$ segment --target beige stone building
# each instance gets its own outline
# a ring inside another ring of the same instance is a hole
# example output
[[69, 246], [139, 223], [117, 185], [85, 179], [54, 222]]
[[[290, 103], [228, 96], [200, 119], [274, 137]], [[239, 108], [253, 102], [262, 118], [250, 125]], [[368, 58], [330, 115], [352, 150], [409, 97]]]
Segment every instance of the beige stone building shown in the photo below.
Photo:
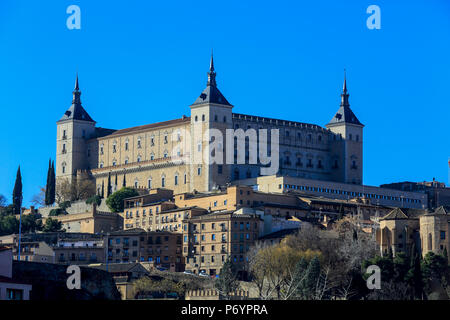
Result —
[[288, 193], [320, 197], [331, 199], [348, 200], [356, 198], [365, 198], [373, 205], [395, 207], [419, 209], [424, 209], [428, 207], [427, 202], [427, 195], [423, 193], [383, 188], [372, 186], [351, 184], [333, 181], [325, 181], [309, 179], [305, 179], [301, 177], [278, 175], [271, 175], [239, 180], [232, 183], [234, 184], [251, 186], [259, 191], [267, 193]]
[[[102, 186], [106, 187], [108, 175], [117, 176], [117, 184], [113, 188], [125, 186], [172, 189], [177, 194], [196, 190], [200, 192], [211, 191], [232, 181], [260, 176], [263, 165], [258, 161], [250, 161], [254, 155], [249, 146], [266, 135], [261, 130], [278, 130], [279, 138], [269, 136], [269, 149], [278, 142], [279, 154], [273, 156], [272, 163], [279, 174], [328, 181], [335, 181], [356, 184], [362, 184], [362, 163], [363, 126], [349, 107], [347, 86], [345, 80], [339, 110], [325, 127], [313, 124], [234, 113], [233, 107], [218, 89], [212, 57], [206, 87], [190, 107], [190, 115], [171, 120], [118, 130], [97, 127], [96, 123], [82, 106], [77, 76], [72, 104], [57, 123], [56, 156], [56, 180], [67, 179], [72, 181], [83, 172], [87, 172], [95, 181], [99, 194]], [[221, 132], [224, 139], [218, 140], [208, 129], [215, 129]], [[209, 159], [222, 159], [216, 163], [202, 161], [204, 155]], [[224, 162], [228, 149], [233, 156], [230, 162]], [[243, 137], [242, 144], [234, 143], [238, 136]], [[227, 130], [234, 130], [228, 139]], [[216, 155], [216, 149], [224, 152]]]
[[413, 245], [425, 256], [429, 252], [433, 252], [436, 254], [442, 254], [446, 248], [449, 253], [450, 243], [448, 237], [450, 218], [449, 214], [450, 210], [448, 207], [439, 207], [433, 211], [421, 210], [409, 210], [397, 208], [393, 210], [387, 215], [380, 220], [380, 228], [376, 235], [377, 241], [380, 246], [381, 255], [386, 255], [390, 249], [394, 255], [400, 252], [410, 253]]
[[233, 264], [235, 264], [241, 277], [246, 278], [246, 254], [258, 238], [260, 234], [262, 221], [258, 215], [254, 214], [237, 214], [231, 211], [217, 212], [194, 217], [186, 221], [183, 228], [183, 255], [186, 259], [186, 269], [196, 274], [202, 273], [212, 276], [219, 274], [224, 263], [229, 256]]
[[107, 244], [107, 250], [108, 263], [150, 262], [156, 268], [164, 268], [171, 271], [184, 271], [184, 259], [182, 253], [182, 247], [181, 234], [169, 232], [157, 231], [149, 232], [138, 228], [113, 232], [106, 235], [105, 240]]

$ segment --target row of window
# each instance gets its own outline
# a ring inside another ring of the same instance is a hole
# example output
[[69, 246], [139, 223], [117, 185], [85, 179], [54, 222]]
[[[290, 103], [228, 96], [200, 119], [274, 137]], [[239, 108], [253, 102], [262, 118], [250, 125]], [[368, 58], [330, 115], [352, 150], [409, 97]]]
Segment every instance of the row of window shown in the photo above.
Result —
[[[297, 185], [285, 184], [284, 187], [285, 189], [289, 189], [306, 191], [310, 191], [335, 194], [352, 196], [359, 197], [363, 197], [375, 199], [379, 199], [395, 201], [402, 201], [406, 203], [421, 203], [421, 199], [415, 199], [400, 197], [391, 196], [368, 193], [354, 192], [342, 190], [325, 188], [317, 187], [303, 186]], [[282, 186], [280, 183], [278, 188], [282, 190]]]

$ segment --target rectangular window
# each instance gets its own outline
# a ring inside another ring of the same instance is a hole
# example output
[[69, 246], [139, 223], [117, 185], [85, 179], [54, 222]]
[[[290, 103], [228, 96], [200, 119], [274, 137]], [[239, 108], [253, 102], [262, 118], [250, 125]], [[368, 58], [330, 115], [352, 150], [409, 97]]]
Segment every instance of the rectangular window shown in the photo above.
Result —
[[441, 231], [440, 234], [440, 236], [441, 240], [445, 240], [446, 238], [446, 232], [445, 231]]

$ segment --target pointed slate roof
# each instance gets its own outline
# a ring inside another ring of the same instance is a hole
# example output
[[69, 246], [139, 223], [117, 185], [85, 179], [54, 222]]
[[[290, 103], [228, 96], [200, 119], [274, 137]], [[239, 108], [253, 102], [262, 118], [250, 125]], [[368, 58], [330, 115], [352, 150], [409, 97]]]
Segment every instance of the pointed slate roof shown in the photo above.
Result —
[[405, 219], [409, 219], [407, 215], [399, 208], [396, 208], [379, 220], [392, 220]]
[[81, 91], [79, 90], [78, 75], [76, 77], [75, 87], [73, 93], [73, 99], [72, 104], [59, 121], [74, 120], [78, 120], [91, 122], [95, 122], [90, 116], [84, 108], [82, 107], [81, 102], [80, 95], [81, 97]]
[[213, 55], [211, 55], [210, 66], [210, 70], [208, 73], [208, 79], [207, 86], [202, 92], [192, 105], [192, 106], [196, 105], [212, 103], [213, 104], [218, 104], [232, 106], [223, 95], [217, 87], [216, 81], [215, 79], [216, 75], [214, 67]]
[[449, 207], [441, 206], [437, 208], [436, 208], [434, 212], [430, 212], [425, 215], [450, 215], [450, 209]]
[[340, 124], [347, 123], [363, 126], [363, 125], [358, 119], [351, 109], [350, 107], [349, 100], [348, 102], [349, 95], [347, 90], [346, 77], [344, 77], [343, 91], [341, 95], [341, 104], [339, 109], [335, 115], [327, 125], [327, 126], [331, 126]]

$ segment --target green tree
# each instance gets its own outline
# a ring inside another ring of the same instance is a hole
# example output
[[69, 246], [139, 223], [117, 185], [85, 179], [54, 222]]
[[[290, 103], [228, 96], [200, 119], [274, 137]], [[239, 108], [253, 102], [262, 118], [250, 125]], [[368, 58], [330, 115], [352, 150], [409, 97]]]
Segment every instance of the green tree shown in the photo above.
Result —
[[432, 252], [428, 252], [422, 261], [421, 270], [422, 268], [422, 274], [424, 281], [426, 290], [429, 292], [431, 289], [433, 281], [439, 281], [441, 284], [446, 285], [448, 280], [448, 266], [446, 258], [440, 254], [436, 254]]
[[416, 250], [412, 250], [411, 267], [407, 274], [405, 278], [408, 283], [409, 283], [413, 290], [413, 294], [415, 299], [422, 299], [423, 295], [423, 280], [421, 266], [421, 254]]
[[49, 159], [49, 163], [48, 168], [46, 185], [45, 192], [45, 196], [44, 201], [45, 205], [50, 205], [50, 192], [51, 174], [51, 159]]
[[46, 205], [50, 205], [54, 203], [55, 202], [56, 192], [56, 179], [55, 175], [54, 162], [50, 160], [49, 161], [49, 165], [47, 177], [47, 182], [45, 192], [45, 203]]
[[304, 282], [301, 283], [300, 287], [300, 291], [302, 294], [303, 298], [309, 300], [314, 299], [320, 276], [321, 269], [320, 265], [320, 261], [316, 255], [309, 263], [308, 267], [306, 271], [306, 276]]
[[127, 187], [123, 187], [123, 188], [115, 192], [108, 197], [106, 201], [107, 206], [109, 207], [112, 212], [122, 212], [124, 208], [124, 199], [131, 197], [137, 196], [139, 195], [137, 191], [135, 189]]
[[126, 174], [124, 173], [123, 181], [123, 185], [121, 186], [126, 187]]
[[101, 197], [99, 195], [96, 195], [92, 196], [86, 200], [86, 204], [93, 204], [95, 203], [98, 207], [101, 203]]
[[19, 227], [19, 220], [13, 215], [6, 215], [8, 216], [4, 216], [0, 217], [0, 235], [7, 235], [15, 233], [18, 233]]
[[66, 230], [62, 230], [62, 223], [56, 219], [48, 218], [47, 219], [42, 230], [44, 232], [51, 232], [64, 231]]
[[23, 232], [27, 232], [32, 233], [42, 230], [43, 226], [42, 224], [41, 215], [37, 213], [31, 213], [22, 217], [22, 228]]
[[111, 177], [111, 173], [109, 171], [108, 177], [107, 192], [107, 197], [109, 197], [112, 193]]
[[215, 283], [215, 287], [226, 299], [230, 299], [230, 294], [235, 291], [236, 291], [239, 286], [238, 278], [237, 277], [237, 273], [235, 265], [231, 262], [231, 258], [229, 256], [228, 258], [222, 267], [218, 278]]
[[20, 167], [19, 165], [17, 172], [16, 179], [13, 191], [13, 195], [12, 195], [14, 210], [14, 214], [19, 215], [22, 204], [22, 198], [23, 200], [22, 193], [22, 181]]

